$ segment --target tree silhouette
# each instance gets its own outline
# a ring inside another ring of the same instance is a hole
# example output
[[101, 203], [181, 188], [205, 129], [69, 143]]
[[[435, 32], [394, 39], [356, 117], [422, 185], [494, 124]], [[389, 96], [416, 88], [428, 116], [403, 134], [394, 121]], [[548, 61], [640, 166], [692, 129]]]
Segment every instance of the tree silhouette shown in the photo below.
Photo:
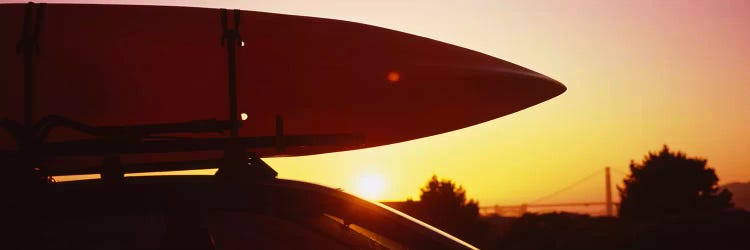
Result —
[[467, 200], [465, 191], [462, 186], [456, 185], [453, 181], [446, 179], [439, 180], [437, 176], [433, 175], [426, 185], [421, 189], [420, 200], [421, 206], [425, 208], [423, 212], [426, 220], [434, 223], [434, 225], [443, 226], [446, 228], [460, 228], [460, 224], [462, 224], [466, 221], [475, 221], [479, 216], [479, 209], [478, 202], [474, 200]]
[[398, 209], [425, 222], [471, 243], [481, 246], [485, 246], [489, 231], [489, 225], [480, 219], [478, 202], [472, 199], [467, 199], [466, 192], [463, 187], [448, 179], [440, 179], [434, 174], [428, 181], [425, 186], [420, 189], [421, 192], [419, 201], [408, 199], [403, 205], [398, 207]]
[[718, 211], [731, 207], [731, 193], [726, 190], [718, 190], [718, 179], [713, 168], [706, 167], [707, 160], [695, 157], [687, 157], [685, 153], [671, 151], [665, 144], [660, 152], [649, 152], [640, 165], [631, 161], [629, 169], [631, 173], [624, 181], [624, 187], [619, 187], [621, 202], [619, 209], [619, 215], [624, 218], [651, 218], [659, 216], [685, 214], [710, 211]]

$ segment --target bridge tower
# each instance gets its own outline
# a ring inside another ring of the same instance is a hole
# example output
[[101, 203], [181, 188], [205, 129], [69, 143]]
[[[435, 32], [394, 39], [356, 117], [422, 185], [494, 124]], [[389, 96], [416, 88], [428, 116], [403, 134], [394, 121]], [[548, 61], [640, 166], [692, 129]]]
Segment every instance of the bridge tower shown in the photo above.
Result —
[[610, 168], [608, 165], [605, 169], [605, 182], [606, 188], [605, 186], [606, 200], [606, 215], [610, 217], [614, 216], [613, 211], [613, 207], [611, 189], [611, 183]]

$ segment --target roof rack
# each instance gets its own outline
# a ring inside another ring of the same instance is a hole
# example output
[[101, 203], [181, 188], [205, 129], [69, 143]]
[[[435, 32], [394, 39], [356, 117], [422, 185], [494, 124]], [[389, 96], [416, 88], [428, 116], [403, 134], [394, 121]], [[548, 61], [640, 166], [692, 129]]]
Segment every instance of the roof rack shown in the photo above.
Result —
[[[231, 11], [233, 26], [229, 26], [230, 12], [225, 9], [220, 9], [222, 35], [221, 46], [227, 49], [228, 95], [229, 107], [228, 120], [200, 120], [172, 123], [117, 126], [94, 126], [57, 115], [46, 116], [34, 124], [33, 117], [33, 82], [34, 72], [33, 55], [39, 55], [39, 32], [44, 16], [44, 4], [27, 3], [25, 10], [22, 36], [17, 47], [17, 53], [23, 54], [24, 76], [24, 124], [7, 119], [0, 121], [0, 126], [6, 129], [15, 139], [19, 149], [15, 151], [0, 151], [0, 160], [8, 164], [12, 169], [6, 172], [13, 181], [49, 182], [50, 176], [100, 173], [104, 181], [118, 183], [126, 173], [151, 172], [219, 168], [215, 175], [226, 182], [244, 181], [250, 178], [274, 178], [278, 174], [249, 149], [274, 148], [278, 154], [283, 154], [287, 147], [330, 145], [360, 145], [365, 141], [362, 135], [349, 134], [284, 135], [283, 117], [276, 116], [276, 135], [249, 137], [239, 137], [238, 130], [241, 125], [238, 119], [237, 104], [236, 63], [235, 51], [237, 45], [244, 46], [239, 30], [240, 10]], [[222, 151], [224, 156], [214, 159], [125, 164], [120, 159], [120, 155], [131, 154], [206, 151]], [[102, 157], [100, 167], [82, 166], [73, 166], [62, 168], [45, 168], [43, 163], [51, 159], [72, 156]], [[89, 135], [94, 139], [57, 142], [44, 142], [51, 132], [60, 126]], [[229, 137], [202, 138], [165, 136], [166, 134], [185, 133], [222, 133], [229, 130]]]

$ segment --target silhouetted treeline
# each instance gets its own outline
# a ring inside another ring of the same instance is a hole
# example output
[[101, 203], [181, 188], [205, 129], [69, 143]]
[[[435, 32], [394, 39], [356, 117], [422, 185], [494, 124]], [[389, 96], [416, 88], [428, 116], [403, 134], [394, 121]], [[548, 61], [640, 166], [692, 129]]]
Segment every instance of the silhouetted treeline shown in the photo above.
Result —
[[[482, 243], [486, 245], [495, 244], [491, 249], [714, 249], [718, 250], [729, 249], [750, 249], [750, 212], [739, 210], [729, 210], [720, 212], [714, 212], [668, 217], [658, 219], [634, 221], [615, 218], [599, 217], [591, 217], [587, 215], [564, 213], [542, 214], [527, 214], [519, 218], [502, 218], [506, 221], [501, 227], [507, 227], [505, 232], [495, 236], [494, 242]], [[484, 220], [495, 221], [499, 217], [488, 217]]]
[[[607, 249], [616, 244], [622, 245], [621, 240], [616, 237], [620, 234], [616, 219], [605, 217], [591, 217], [587, 215], [567, 213], [551, 213], [549, 214], [526, 214], [519, 218], [513, 218], [506, 222], [507, 231], [493, 239], [494, 249]], [[495, 216], [484, 218], [488, 220], [496, 220], [500, 217]]]
[[[465, 227], [449, 228], [434, 224], [433, 225], [458, 237], [482, 249], [646, 249], [750, 249], [750, 212], [737, 209], [729, 209], [722, 211], [704, 212], [638, 220], [609, 217], [594, 217], [582, 214], [566, 213], [526, 214], [519, 218], [494, 216], [479, 217], [475, 220], [465, 220]], [[430, 223], [429, 218], [420, 215], [418, 201], [386, 203], [406, 213]], [[457, 222], [466, 219], [445, 215]]]
[[688, 156], [681, 151], [672, 151], [665, 145], [661, 151], [647, 154], [641, 163], [630, 162], [630, 173], [619, 188], [621, 198], [620, 217], [592, 217], [588, 215], [570, 213], [526, 214], [519, 218], [493, 216], [483, 217], [479, 216], [478, 202], [466, 198], [466, 190], [449, 180], [440, 180], [434, 175], [421, 190], [420, 200], [387, 204], [456, 236], [483, 249], [718, 249], [750, 249], [750, 212], [732, 208], [730, 191], [718, 187], [718, 178], [713, 168], [708, 167], [706, 159]]

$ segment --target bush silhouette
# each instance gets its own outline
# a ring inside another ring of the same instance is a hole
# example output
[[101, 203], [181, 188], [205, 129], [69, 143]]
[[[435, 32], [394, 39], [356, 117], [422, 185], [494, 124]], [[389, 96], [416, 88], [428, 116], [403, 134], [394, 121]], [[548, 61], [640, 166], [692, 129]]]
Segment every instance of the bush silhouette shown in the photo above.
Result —
[[425, 222], [471, 243], [481, 246], [486, 246], [489, 226], [486, 222], [481, 220], [479, 214], [479, 205], [477, 201], [466, 198], [466, 192], [461, 186], [450, 180], [446, 179], [440, 179], [434, 174], [420, 190], [421, 192], [419, 202], [409, 199], [402, 205], [396, 207], [398, 209]]
[[731, 207], [731, 193], [726, 190], [718, 190], [718, 178], [715, 173], [714, 169], [707, 167], [707, 160], [695, 157], [689, 157], [684, 153], [677, 151], [671, 152], [665, 144], [660, 152], [649, 152], [640, 164], [630, 161], [630, 174], [624, 181], [624, 187], [619, 187], [621, 202], [619, 209], [619, 215], [623, 218], [651, 218], [672, 215], [681, 215], [702, 212], [719, 211]]
[[434, 223], [434, 225], [446, 227], [446, 229], [461, 228], [461, 225], [468, 221], [475, 221], [479, 216], [479, 209], [478, 202], [474, 200], [467, 200], [465, 191], [462, 187], [447, 179], [439, 180], [437, 176], [433, 175], [426, 185], [420, 189], [420, 203], [423, 208], [422, 213], [426, 220]]

